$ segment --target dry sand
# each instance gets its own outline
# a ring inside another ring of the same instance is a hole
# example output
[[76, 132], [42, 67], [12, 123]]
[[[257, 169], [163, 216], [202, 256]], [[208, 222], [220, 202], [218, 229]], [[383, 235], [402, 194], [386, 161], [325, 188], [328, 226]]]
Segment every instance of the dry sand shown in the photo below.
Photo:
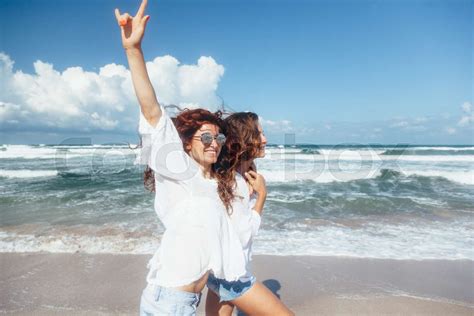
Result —
[[[363, 259], [327, 257], [278, 256], [254, 256], [254, 271], [257, 278], [273, 291], [298, 315], [474, 315], [474, 261], [426, 260], [422, 261]], [[145, 283], [146, 264], [150, 256], [139, 255], [77, 254], [34, 254], [0, 253], [0, 312], [4, 314], [27, 315], [137, 315], [140, 296]], [[197, 315], [204, 315], [204, 298]]]

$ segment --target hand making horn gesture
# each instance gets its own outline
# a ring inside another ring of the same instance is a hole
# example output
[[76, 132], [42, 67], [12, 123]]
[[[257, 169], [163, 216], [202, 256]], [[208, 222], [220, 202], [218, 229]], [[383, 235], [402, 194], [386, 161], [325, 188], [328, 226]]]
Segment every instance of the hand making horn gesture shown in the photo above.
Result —
[[122, 44], [125, 49], [134, 48], [138, 48], [141, 46], [141, 42], [145, 32], [146, 24], [150, 17], [149, 15], [144, 15], [148, 0], [143, 0], [135, 16], [131, 17], [129, 13], [120, 14], [119, 9], [115, 9], [115, 15], [118, 23], [121, 29]]

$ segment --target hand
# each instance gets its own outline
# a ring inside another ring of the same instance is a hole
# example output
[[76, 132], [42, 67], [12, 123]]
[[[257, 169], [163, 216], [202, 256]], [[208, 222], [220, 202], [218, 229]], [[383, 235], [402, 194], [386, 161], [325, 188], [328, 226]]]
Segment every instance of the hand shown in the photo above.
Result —
[[144, 35], [147, 22], [150, 17], [149, 15], [145, 16], [144, 15], [148, 0], [143, 0], [134, 18], [127, 13], [121, 15], [119, 9], [115, 9], [115, 15], [118, 23], [121, 29], [122, 44], [125, 49], [136, 48], [140, 48], [142, 39]]
[[245, 176], [248, 181], [252, 187], [254, 191], [255, 191], [262, 197], [266, 197], [267, 192], [266, 189], [266, 183], [264, 177], [256, 172], [252, 171], [245, 172]]

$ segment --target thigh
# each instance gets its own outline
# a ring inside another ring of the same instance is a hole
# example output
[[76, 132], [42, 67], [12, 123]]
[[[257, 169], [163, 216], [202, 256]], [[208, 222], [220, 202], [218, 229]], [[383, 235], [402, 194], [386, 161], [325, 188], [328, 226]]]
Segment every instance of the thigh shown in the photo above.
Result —
[[273, 294], [269, 289], [259, 282], [255, 282], [253, 286], [240, 297], [232, 301], [231, 302], [241, 310], [241, 311], [250, 316], [254, 316], [266, 315], [270, 316], [285, 315], [294, 315], [280, 300], [280, 299]]
[[219, 297], [213, 291], [208, 289], [206, 300], [206, 304], [205, 308], [206, 312], [206, 316], [231, 316], [234, 308], [234, 305], [229, 302], [220, 302]]

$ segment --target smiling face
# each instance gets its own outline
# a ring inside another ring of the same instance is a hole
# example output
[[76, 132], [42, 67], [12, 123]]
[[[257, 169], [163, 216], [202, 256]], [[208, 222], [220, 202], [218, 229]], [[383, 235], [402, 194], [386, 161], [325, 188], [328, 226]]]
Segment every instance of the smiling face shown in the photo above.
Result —
[[186, 146], [189, 154], [196, 162], [202, 166], [205, 170], [209, 168], [216, 162], [221, 150], [222, 146], [217, 143], [215, 139], [213, 139], [212, 143], [208, 145], [204, 145], [200, 139], [201, 135], [204, 133], [209, 133], [215, 138], [219, 134], [220, 130], [218, 126], [211, 124], [206, 123], [202, 125], [200, 129], [195, 133], [192, 140], [190, 144]]

